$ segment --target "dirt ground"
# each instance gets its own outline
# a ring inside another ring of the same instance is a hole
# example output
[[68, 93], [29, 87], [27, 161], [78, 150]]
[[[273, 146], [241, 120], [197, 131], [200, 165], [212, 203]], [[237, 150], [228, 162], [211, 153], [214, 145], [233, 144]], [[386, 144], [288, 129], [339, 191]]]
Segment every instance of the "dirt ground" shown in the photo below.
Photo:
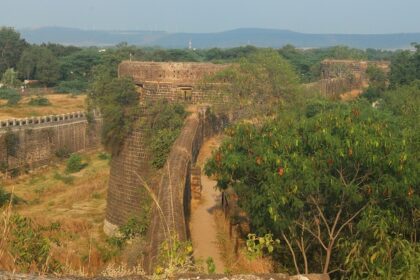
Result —
[[35, 116], [39, 116], [68, 113], [85, 110], [85, 103], [86, 95], [79, 95], [73, 96], [69, 94], [50, 94], [42, 96], [45, 97], [50, 101], [51, 105], [45, 106], [31, 106], [27, 104], [33, 96], [26, 96], [21, 99], [18, 105], [14, 106], [5, 106], [6, 100], [0, 100], [0, 119], [18, 118], [22, 118]]
[[[210, 257], [213, 259], [216, 267], [216, 273], [224, 273], [225, 267], [221, 255], [219, 251], [214, 211], [220, 207], [220, 192], [215, 189], [216, 181], [212, 180], [202, 173], [201, 182], [203, 187], [201, 201], [197, 202], [193, 204], [190, 225], [191, 235], [194, 251], [194, 255], [195, 259], [205, 261]], [[218, 147], [221, 141], [221, 137], [216, 137], [205, 142], [201, 149], [196, 163], [201, 167], [203, 167], [206, 161], [211, 155], [212, 151]]]

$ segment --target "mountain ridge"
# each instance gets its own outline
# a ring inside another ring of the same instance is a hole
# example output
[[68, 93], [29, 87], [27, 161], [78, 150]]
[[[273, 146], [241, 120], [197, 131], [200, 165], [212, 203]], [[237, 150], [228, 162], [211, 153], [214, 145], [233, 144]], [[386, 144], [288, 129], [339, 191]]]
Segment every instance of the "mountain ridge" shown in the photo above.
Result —
[[194, 48], [211, 48], [215, 47], [224, 48], [252, 45], [259, 47], [269, 47], [278, 48], [288, 44], [301, 48], [312, 48], [327, 47], [337, 45], [345, 45], [356, 48], [399, 49], [408, 49], [413, 42], [420, 42], [420, 33], [361, 34], [328, 34], [302, 33], [284, 29], [254, 28], [241, 28], [219, 32], [201, 33], [173, 33], [162, 31], [128, 30], [88, 30], [65, 27], [43, 27], [39, 28], [27, 28], [18, 30], [28, 42], [37, 44], [50, 42], [68, 45], [85, 46], [112, 46], [122, 42], [139, 46], [155, 46], [165, 48], [187, 48], [190, 40]]

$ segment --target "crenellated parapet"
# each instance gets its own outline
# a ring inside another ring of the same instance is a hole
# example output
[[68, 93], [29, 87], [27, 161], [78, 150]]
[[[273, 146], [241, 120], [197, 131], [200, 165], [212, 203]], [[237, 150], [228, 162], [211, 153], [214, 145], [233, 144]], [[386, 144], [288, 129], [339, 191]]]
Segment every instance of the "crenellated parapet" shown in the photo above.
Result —
[[[82, 111], [73, 112], [64, 114], [54, 115], [50, 115], [37, 117], [17, 118], [0, 120], [0, 134], [3, 128], [9, 129], [16, 128], [32, 127], [38, 125], [45, 125], [52, 124], [57, 125], [61, 123], [66, 123], [74, 121], [86, 120], [87, 116], [87, 113]], [[96, 118], [100, 118], [99, 112], [93, 111], [92, 117]]]
[[[18, 174], [40, 166], [49, 164], [57, 155], [63, 152], [70, 153], [78, 152], [94, 148], [100, 146], [100, 132], [102, 125], [102, 117], [96, 112], [89, 116], [86, 112], [77, 112], [55, 115], [50, 115], [39, 117], [20, 118], [0, 120], [0, 172], [7, 175], [11, 170], [14, 174]], [[8, 139], [13, 139], [13, 141], [8, 141]], [[13, 148], [9, 147], [13, 144]]]

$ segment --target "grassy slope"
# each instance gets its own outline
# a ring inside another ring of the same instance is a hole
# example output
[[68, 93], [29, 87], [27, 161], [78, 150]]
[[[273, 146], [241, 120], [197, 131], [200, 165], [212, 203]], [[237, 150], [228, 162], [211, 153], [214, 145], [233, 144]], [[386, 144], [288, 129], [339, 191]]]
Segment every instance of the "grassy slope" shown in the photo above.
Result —
[[100, 160], [97, 152], [91, 152], [82, 156], [89, 165], [78, 173], [73, 174], [75, 181], [71, 184], [66, 184], [57, 178], [57, 174], [64, 175], [65, 161], [39, 170], [31, 174], [20, 177], [14, 181], [10, 180], [4, 183], [6, 190], [10, 191], [14, 190], [15, 194], [26, 201], [14, 207], [13, 211], [32, 219], [38, 224], [47, 226], [53, 222], [59, 222], [61, 226], [59, 237], [61, 246], [56, 248], [53, 255], [70, 270], [80, 274], [86, 274], [96, 273], [105, 266], [105, 262], [114, 259], [111, 250], [105, 241], [106, 237], [102, 230], [106, 204], [106, 192], [109, 174], [109, 167], [108, 160]]
[[85, 95], [80, 95], [74, 96], [67, 94], [50, 94], [42, 96], [49, 99], [51, 105], [47, 106], [31, 106], [27, 104], [31, 97], [27, 96], [23, 97], [17, 106], [3, 106], [7, 102], [0, 99], [0, 119], [17, 118], [22, 118], [34, 116], [42, 116], [47, 115], [68, 113], [77, 111], [81, 111], [85, 110]]

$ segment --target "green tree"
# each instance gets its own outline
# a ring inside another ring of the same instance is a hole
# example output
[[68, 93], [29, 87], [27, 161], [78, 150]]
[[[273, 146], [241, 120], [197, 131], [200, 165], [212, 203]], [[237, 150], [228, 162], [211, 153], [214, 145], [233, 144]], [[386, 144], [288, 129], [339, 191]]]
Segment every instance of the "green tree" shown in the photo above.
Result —
[[50, 50], [45, 48], [41, 48], [40, 56], [37, 65], [35, 75], [35, 79], [48, 86], [52, 86], [52, 85], [56, 84], [59, 79], [59, 63], [57, 59]]
[[420, 49], [418, 49], [414, 55], [409, 51], [405, 51], [401, 52], [395, 56], [391, 63], [390, 80], [390, 85], [393, 89], [399, 86], [408, 84], [417, 79], [420, 79], [420, 71], [416, 71], [418, 67], [420, 70], [420, 60], [416, 59], [420, 54]]
[[366, 72], [369, 82], [369, 86], [367, 90], [363, 93], [363, 97], [365, 97], [369, 100], [372, 101], [381, 97], [382, 93], [387, 89], [388, 85], [388, 79], [387, 75], [383, 70], [378, 67], [370, 65], [369, 65]]
[[[401, 116], [393, 115], [388, 109], [378, 110], [363, 102], [352, 104], [328, 103], [322, 102], [307, 107], [306, 112], [286, 111], [261, 126], [250, 124], [241, 124], [227, 130], [229, 137], [206, 165], [205, 170], [207, 175], [216, 176], [219, 189], [233, 188], [239, 198], [238, 203], [249, 215], [253, 231], [260, 236], [272, 232], [274, 238], [279, 238], [284, 249], [276, 253], [275, 258], [288, 270], [302, 273], [339, 271], [345, 268], [345, 259], [352, 253], [350, 247], [338, 247], [338, 242], [351, 241], [354, 236], [362, 233], [362, 221], [368, 217], [366, 210], [373, 208], [390, 211], [400, 222], [394, 226], [391, 238], [401, 238], [416, 247], [415, 237], [418, 233], [418, 210], [420, 205], [419, 146], [419, 135], [414, 128], [401, 121]], [[370, 236], [372, 243], [362, 244], [365, 251], [368, 246], [382, 246], [376, 237]], [[374, 219], [369, 219], [370, 226], [377, 226]], [[393, 274], [402, 271], [393, 268]]]
[[112, 70], [105, 66], [99, 65], [94, 70], [94, 79], [91, 85], [91, 89], [88, 93], [88, 109], [99, 109], [103, 116], [102, 141], [107, 149], [114, 154], [118, 153], [127, 135], [132, 131], [134, 123], [138, 118], [139, 114], [139, 96], [135, 89], [133, 82], [127, 78], [117, 78], [113, 77]]
[[25, 40], [20, 38], [20, 34], [12, 28], [6, 27], [1, 27], [0, 30], [0, 75], [2, 75], [6, 70], [11, 68], [15, 68], [19, 60], [21, 55], [27, 44]]
[[18, 79], [18, 73], [12, 68], [10, 68], [5, 71], [2, 77], [2, 83], [6, 85], [7, 87], [11, 87], [11, 88], [19, 86], [21, 83]]
[[60, 70], [63, 80], [83, 80], [87, 81], [91, 76], [91, 72], [94, 66], [98, 65], [100, 61], [100, 55], [97, 49], [93, 48], [89, 48], [74, 52], [67, 56], [60, 58]]
[[267, 49], [256, 52], [245, 58], [240, 59], [238, 63], [234, 64], [225, 70], [220, 72], [209, 78], [204, 80], [204, 88], [210, 83], [215, 83], [221, 86], [221, 90], [230, 96], [233, 102], [227, 105], [228, 107], [239, 106], [246, 106], [252, 103], [252, 111], [257, 113], [257, 108], [262, 107], [264, 111], [269, 108], [271, 103], [271, 108], [284, 101], [290, 101], [298, 98], [297, 92], [299, 88], [298, 79], [291, 65], [275, 51]]
[[32, 46], [23, 51], [23, 52], [17, 65], [17, 68], [20, 74], [23, 79], [31, 80], [35, 78], [35, 74], [37, 63], [39, 59], [38, 52], [38, 47]]
[[25, 50], [22, 55], [18, 64], [18, 69], [22, 74], [24, 79], [35, 79], [48, 86], [54, 85], [60, 77], [59, 70], [59, 63], [57, 59], [54, 55], [48, 48], [39, 46], [32, 46]]

